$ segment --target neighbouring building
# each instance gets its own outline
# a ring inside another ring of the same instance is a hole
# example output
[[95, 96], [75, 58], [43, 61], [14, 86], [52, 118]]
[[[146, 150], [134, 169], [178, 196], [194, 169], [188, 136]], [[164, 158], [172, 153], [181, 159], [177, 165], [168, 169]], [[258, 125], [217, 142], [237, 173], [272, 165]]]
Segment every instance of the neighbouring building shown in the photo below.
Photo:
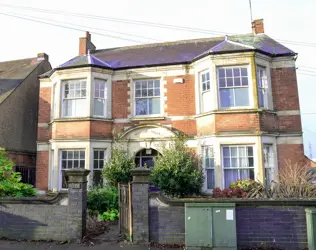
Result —
[[249, 34], [151, 44], [96, 50], [89, 33], [79, 41], [79, 55], [56, 68], [42, 75], [40, 82], [40, 102], [38, 124], [37, 163], [37, 179], [36, 186], [41, 190], [58, 190], [66, 188], [66, 179], [63, 170], [71, 168], [89, 168], [92, 172], [88, 184], [99, 183], [103, 161], [109, 159], [114, 141], [118, 138], [124, 142], [129, 153], [135, 155], [135, 160], [138, 165], [153, 166], [153, 157], [159, 153], [163, 144], [168, 142], [179, 131], [191, 136], [187, 146], [196, 150], [199, 155], [203, 157], [203, 166], [206, 178], [202, 191], [209, 192], [215, 187], [226, 187], [236, 179], [250, 178], [268, 182], [276, 177], [279, 168], [286, 167], [285, 160], [304, 163], [305, 159], [303, 150], [300, 112], [295, 63], [297, 54], [268, 36], [264, 34], [263, 20], [256, 20], [252, 23], [253, 32]]
[[45, 53], [40, 53], [34, 58], [30, 58], [11, 61], [0, 62], [0, 147], [5, 148], [10, 159], [16, 163], [16, 170], [22, 172], [23, 181], [30, 182], [35, 181], [36, 148], [38, 116], [39, 94], [40, 85], [38, 76], [46, 72], [51, 69], [48, 57]]

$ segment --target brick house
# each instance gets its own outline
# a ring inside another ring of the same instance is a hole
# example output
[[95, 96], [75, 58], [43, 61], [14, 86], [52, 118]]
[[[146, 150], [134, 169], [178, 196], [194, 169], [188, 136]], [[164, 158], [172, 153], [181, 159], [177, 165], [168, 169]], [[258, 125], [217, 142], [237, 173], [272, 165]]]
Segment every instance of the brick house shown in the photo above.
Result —
[[34, 58], [30, 58], [11, 61], [0, 62], [0, 147], [5, 148], [8, 153], [9, 158], [16, 163], [17, 171], [23, 171], [22, 177], [28, 179], [27, 175], [31, 174], [28, 168], [33, 168], [32, 174], [35, 175], [36, 155], [37, 124], [38, 112], [39, 88], [39, 81], [38, 76], [46, 72], [51, 69], [50, 63], [48, 61], [48, 57], [45, 53], [40, 53]]
[[296, 53], [264, 34], [263, 20], [254, 20], [251, 34], [161, 43], [97, 50], [92, 41], [89, 32], [79, 42], [79, 55], [65, 63], [41, 76], [40, 85], [40, 101], [38, 125], [37, 164], [37, 187], [41, 190], [59, 190], [66, 187], [63, 170], [69, 168], [88, 168], [93, 172], [90, 176], [89, 184], [100, 182], [100, 170], [103, 166], [103, 160], [109, 159], [114, 138], [119, 137], [125, 144], [129, 153], [135, 155], [135, 160], [138, 165], [153, 165], [152, 158], [160, 152], [162, 143], [167, 143], [179, 130], [192, 137], [187, 146], [194, 148], [203, 159], [202, 163], [206, 178], [202, 191], [209, 192], [216, 186], [225, 187], [237, 179], [248, 178], [258, 179], [263, 182], [267, 182], [276, 177], [279, 168], [285, 167], [285, 159], [305, 163], [303, 150], [300, 111], [295, 67]]

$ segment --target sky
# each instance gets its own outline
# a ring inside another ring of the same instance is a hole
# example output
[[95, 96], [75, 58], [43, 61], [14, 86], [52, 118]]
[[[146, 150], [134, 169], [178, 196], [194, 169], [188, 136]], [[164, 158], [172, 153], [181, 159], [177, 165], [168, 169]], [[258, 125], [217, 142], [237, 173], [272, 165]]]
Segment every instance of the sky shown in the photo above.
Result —
[[[63, 0], [46, 1], [38, 0], [0, 0], [0, 22], [1, 26], [0, 45], [0, 61], [12, 60], [32, 57], [36, 57], [37, 53], [44, 52], [48, 54], [53, 68], [78, 55], [79, 37], [83, 37], [86, 29], [92, 33], [92, 40], [95, 45], [99, 49], [163, 41], [209, 37], [218, 35], [214, 31], [228, 33], [251, 33], [251, 25], [249, 0], [161, 0], [157, 1], [141, 0], [91, 0], [87, 1]], [[299, 94], [302, 120], [305, 154], [316, 160], [316, 65], [315, 61], [316, 53], [316, 11], [316, 0], [252, 0], [252, 13], [253, 19], [264, 18], [265, 33], [273, 38], [290, 41], [281, 43], [298, 53], [298, 58], [296, 62]], [[149, 26], [118, 22], [118, 19], [125, 19], [159, 23], [169, 25], [190, 27], [194, 30], [198, 29], [209, 30], [207, 33], [192, 32], [178, 29], [166, 29]], [[86, 18], [66, 14], [62, 12], [70, 12], [81, 14], [114, 18], [114, 21]], [[74, 28], [78, 30], [68, 29], [27, 20], [36, 18], [41, 21]], [[33, 10], [8, 7], [4, 4], [33, 8]], [[35, 11], [34, 8], [50, 10], [52, 12]], [[2, 14], [18, 16], [21, 18], [7, 16]], [[115, 32], [128, 33], [131, 35], [119, 34]], [[92, 27], [94, 28], [79, 27], [79, 25]], [[304, 43], [296, 44], [292, 41]]]

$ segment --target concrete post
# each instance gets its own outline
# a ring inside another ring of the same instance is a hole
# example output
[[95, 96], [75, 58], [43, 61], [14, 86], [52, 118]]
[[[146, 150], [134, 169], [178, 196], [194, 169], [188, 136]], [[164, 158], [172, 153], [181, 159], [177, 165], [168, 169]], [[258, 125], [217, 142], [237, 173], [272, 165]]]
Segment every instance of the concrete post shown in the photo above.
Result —
[[136, 243], [149, 243], [149, 192], [148, 194], [149, 186], [149, 180], [150, 170], [146, 168], [139, 167], [132, 170], [131, 173], [133, 178], [132, 183], [132, 241]]
[[68, 226], [69, 234], [75, 239], [81, 239], [85, 234], [86, 230], [87, 208], [87, 177], [91, 170], [81, 169], [70, 169], [65, 171], [69, 178], [68, 185], [68, 210], [69, 222]]

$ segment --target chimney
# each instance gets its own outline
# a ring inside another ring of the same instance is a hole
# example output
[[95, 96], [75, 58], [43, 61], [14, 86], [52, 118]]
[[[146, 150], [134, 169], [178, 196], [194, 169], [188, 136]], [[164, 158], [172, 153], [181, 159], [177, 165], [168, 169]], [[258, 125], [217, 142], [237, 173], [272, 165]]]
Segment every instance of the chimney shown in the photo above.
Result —
[[259, 34], [264, 33], [264, 24], [263, 19], [257, 19], [253, 21], [252, 24], [252, 30], [253, 34]]
[[96, 49], [95, 45], [91, 42], [91, 35], [87, 30], [86, 32], [86, 36], [84, 37], [79, 38], [79, 55], [83, 55], [87, 54], [89, 50], [94, 50]]
[[45, 53], [38, 53], [37, 56], [37, 61], [44, 61], [44, 60], [48, 61], [49, 60], [49, 56]]

